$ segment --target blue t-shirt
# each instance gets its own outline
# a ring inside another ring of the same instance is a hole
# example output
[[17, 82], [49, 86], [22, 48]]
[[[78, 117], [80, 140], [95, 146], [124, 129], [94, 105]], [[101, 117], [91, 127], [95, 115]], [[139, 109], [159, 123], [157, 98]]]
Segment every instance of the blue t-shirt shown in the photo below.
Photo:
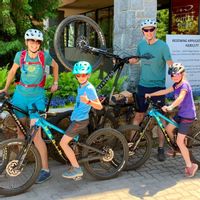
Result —
[[[24, 84], [28, 84], [26, 85], [33, 84], [38, 84], [42, 81], [44, 73], [43, 70], [44, 70], [41, 64], [28, 64], [30, 65], [24, 64], [23, 67], [20, 67], [21, 72], [20, 81]], [[33, 87], [27, 88], [21, 85], [17, 85], [15, 92], [17, 92], [24, 96], [37, 96], [41, 94], [44, 94], [44, 89], [40, 87]], [[45, 61], [45, 66], [48, 65], [50, 66], [52, 63], [52, 58], [49, 53], [45, 51], [44, 53]], [[34, 62], [39, 62], [39, 57], [37, 56], [33, 59], [29, 57], [28, 52], [26, 54], [25, 62], [31, 62], [36, 63]], [[20, 65], [21, 50], [20, 52], [17, 52], [14, 59], [14, 63], [15, 63], [18, 65]]]
[[137, 55], [141, 56], [147, 53], [148, 53], [154, 56], [154, 58], [148, 60], [146, 59], [141, 59], [141, 73], [140, 78], [139, 85], [146, 87], [165, 87], [166, 64], [166, 61], [171, 60], [171, 56], [168, 45], [163, 41], [158, 39], [154, 44], [149, 45], [145, 39], [138, 44], [137, 51]]
[[75, 106], [71, 116], [71, 121], [80, 121], [85, 120], [89, 118], [89, 112], [91, 108], [91, 106], [80, 101], [80, 96], [84, 95], [85, 92], [89, 100], [96, 100], [98, 97], [96, 91], [94, 87], [91, 83], [88, 82], [85, 86], [81, 87], [79, 85], [78, 91], [77, 89], [78, 94], [77, 94]]

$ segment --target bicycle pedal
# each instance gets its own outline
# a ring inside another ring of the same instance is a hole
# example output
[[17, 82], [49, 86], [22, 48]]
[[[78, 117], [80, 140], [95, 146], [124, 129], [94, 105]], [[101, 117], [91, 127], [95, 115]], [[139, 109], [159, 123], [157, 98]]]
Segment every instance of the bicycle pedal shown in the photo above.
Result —
[[78, 176], [73, 178], [74, 181], [78, 181], [82, 179], [82, 176]]
[[134, 152], [133, 151], [129, 151], [129, 156], [133, 156], [134, 154]]
[[130, 142], [129, 141], [128, 146], [129, 148], [133, 146], [134, 143]]

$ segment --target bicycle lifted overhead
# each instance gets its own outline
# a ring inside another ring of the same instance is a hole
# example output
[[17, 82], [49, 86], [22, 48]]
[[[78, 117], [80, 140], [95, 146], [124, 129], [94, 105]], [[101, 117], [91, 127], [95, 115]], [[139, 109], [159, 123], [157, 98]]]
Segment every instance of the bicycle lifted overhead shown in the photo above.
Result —
[[[6, 140], [0, 143], [0, 151], [2, 155], [0, 169], [1, 174], [0, 189], [0, 195], [5, 195], [10, 196], [19, 194], [25, 191], [34, 184], [41, 168], [41, 160], [38, 152], [32, 142], [35, 135], [40, 127], [55, 147], [59, 155], [67, 162], [68, 162], [59, 146], [56, 143], [53, 135], [50, 130], [50, 128], [55, 130], [61, 134], [65, 134], [65, 131], [48, 122], [44, 117], [45, 113], [40, 112], [40, 116], [35, 125], [31, 127], [29, 131], [26, 131], [26, 136], [25, 140], [15, 139]], [[128, 148], [126, 140], [122, 134], [116, 130], [108, 128], [98, 130], [89, 135], [87, 138], [80, 136], [80, 138], [75, 137], [73, 141], [70, 145], [75, 151], [79, 163], [83, 163], [86, 170], [97, 179], [109, 179], [117, 176], [124, 167], [128, 157]], [[5, 99], [1, 108], [1, 111], [13, 105]], [[21, 110], [16, 107], [14, 108], [21, 112]], [[16, 122], [20, 121], [15, 117]], [[15, 115], [11, 109], [13, 116]]]

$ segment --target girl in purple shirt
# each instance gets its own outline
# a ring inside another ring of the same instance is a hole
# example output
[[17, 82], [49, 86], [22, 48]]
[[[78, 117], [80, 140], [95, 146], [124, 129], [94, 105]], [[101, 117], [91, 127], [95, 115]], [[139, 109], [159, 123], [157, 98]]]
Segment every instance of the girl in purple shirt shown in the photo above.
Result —
[[[172, 76], [171, 77], [174, 82], [173, 86], [169, 87], [169, 88], [145, 95], [146, 99], [148, 97], [156, 96], [165, 95], [169, 93], [174, 92], [174, 94], [175, 100], [168, 106], [163, 106], [162, 109], [165, 112], [173, 110], [176, 107], [178, 107], [178, 112], [174, 118], [174, 119], [178, 124], [178, 131], [177, 140], [176, 142], [180, 150], [180, 152], [175, 152], [178, 153], [176, 154], [181, 153], [184, 159], [186, 165], [185, 170], [185, 175], [188, 177], [193, 177], [198, 169], [198, 165], [194, 163], [192, 163], [190, 158], [189, 151], [185, 143], [185, 138], [188, 133], [191, 126], [196, 117], [196, 113], [195, 106], [193, 98], [192, 91], [190, 84], [186, 81], [185, 76], [185, 71], [184, 66], [180, 63], [174, 63], [171, 68], [169, 68], [168, 74]], [[174, 140], [173, 133], [175, 126], [171, 124], [166, 125], [166, 130], [172, 142]], [[170, 151], [167, 153], [170, 155], [174, 155], [174, 152]]]

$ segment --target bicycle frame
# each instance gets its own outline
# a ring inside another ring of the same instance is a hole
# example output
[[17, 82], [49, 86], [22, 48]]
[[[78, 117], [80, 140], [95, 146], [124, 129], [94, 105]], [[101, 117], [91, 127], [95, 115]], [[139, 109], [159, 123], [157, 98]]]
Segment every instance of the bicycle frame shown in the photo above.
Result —
[[174, 143], [172, 143], [169, 137], [165, 128], [161, 119], [162, 119], [167, 122], [173, 125], [178, 128], [178, 124], [174, 121], [170, 119], [164, 115], [160, 113], [157, 109], [153, 108], [151, 108], [148, 113], [149, 116], [154, 118], [156, 121], [161, 130], [165, 137], [169, 145], [170, 144], [172, 146], [174, 146]]
[[[63, 130], [52, 124], [47, 121], [42, 117], [40, 116], [38, 120], [36, 122], [34, 126], [35, 127], [37, 127], [34, 129], [34, 133], [30, 134], [34, 136], [36, 132], [37, 132], [39, 127], [41, 127], [48, 138], [49, 138], [56, 149], [61, 157], [65, 160], [66, 160], [62, 153], [62, 152], [58, 146], [57, 147], [56, 142], [54, 138], [53, 139], [53, 134], [51, 133], [50, 128], [55, 130], [61, 134], [64, 135], [66, 132]], [[91, 150], [97, 152], [101, 154], [102, 156], [97, 156], [90, 158], [84, 158], [78, 161], [81, 163], [81, 162], [90, 161], [98, 159], [100, 159], [104, 154], [105, 156], [105, 152], [99, 150], [95, 148], [89, 146], [83, 143], [80, 143], [79, 140], [79, 135], [78, 135], [73, 138], [74, 143], [75, 141], [76, 143], [76, 144], [80, 146]]]

